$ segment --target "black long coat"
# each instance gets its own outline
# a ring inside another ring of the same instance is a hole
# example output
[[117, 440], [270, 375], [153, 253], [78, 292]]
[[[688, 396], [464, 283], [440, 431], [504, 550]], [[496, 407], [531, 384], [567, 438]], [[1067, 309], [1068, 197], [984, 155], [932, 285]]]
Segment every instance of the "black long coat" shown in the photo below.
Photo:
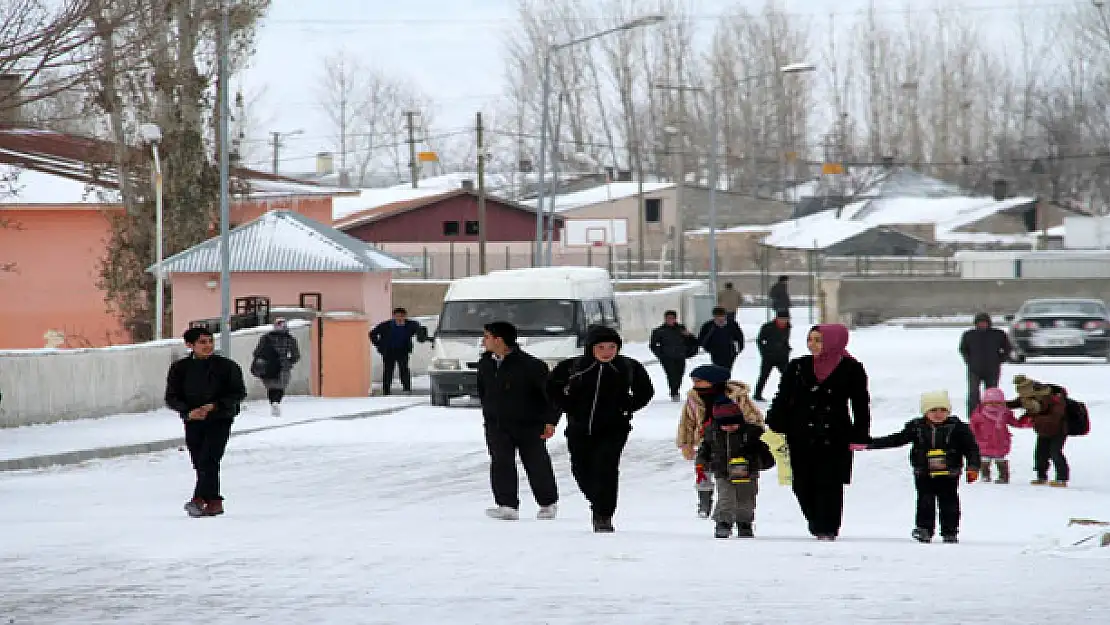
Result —
[[812, 470], [837, 472], [844, 484], [850, 483], [852, 466], [851, 443], [868, 443], [870, 439], [870, 419], [867, 375], [861, 363], [846, 355], [824, 382], [818, 383], [813, 368], [813, 357], [808, 355], [791, 361], [781, 379], [779, 389], [768, 411], [766, 422], [769, 428], [786, 436], [789, 449], [792, 468], [796, 471]]

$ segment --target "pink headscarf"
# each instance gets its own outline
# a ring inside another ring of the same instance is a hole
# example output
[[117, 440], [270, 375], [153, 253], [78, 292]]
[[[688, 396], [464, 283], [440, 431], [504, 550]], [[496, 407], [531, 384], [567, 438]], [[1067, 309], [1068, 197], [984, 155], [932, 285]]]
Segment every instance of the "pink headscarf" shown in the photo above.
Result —
[[839, 324], [819, 324], [814, 328], [821, 334], [823, 345], [822, 350], [814, 359], [814, 372], [818, 382], [822, 382], [830, 376], [844, 356], [851, 356], [846, 350], [849, 338], [849, 331], [846, 326]]

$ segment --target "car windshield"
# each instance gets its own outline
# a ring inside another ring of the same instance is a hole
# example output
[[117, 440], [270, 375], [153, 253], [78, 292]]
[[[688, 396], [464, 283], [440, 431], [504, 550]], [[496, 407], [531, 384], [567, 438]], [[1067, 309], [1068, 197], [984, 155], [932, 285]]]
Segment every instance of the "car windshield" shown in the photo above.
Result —
[[481, 335], [485, 324], [495, 321], [506, 321], [512, 323], [520, 335], [574, 334], [577, 302], [570, 300], [498, 300], [494, 301], [455, 301], [446, 303], [439, 320], [437, 334], [454, 334]]
[[1057, 316], [1073, 316], [1106, 317], [1106, 309], [1098, 303], [1092, 302], [1042, 301], [1044, 302], [1032, 302], [1025, 305], [1019, 316], [1026, 317]]

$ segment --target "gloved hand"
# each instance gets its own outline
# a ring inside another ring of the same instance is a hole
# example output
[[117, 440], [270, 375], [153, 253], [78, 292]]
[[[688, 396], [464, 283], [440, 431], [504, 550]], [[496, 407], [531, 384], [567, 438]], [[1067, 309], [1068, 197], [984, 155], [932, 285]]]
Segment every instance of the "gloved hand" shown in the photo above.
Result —
[[870, 449], [869, 445], [865, 444], [852, 443], [850, 446], [851, 451], [866, 451]]
[[979, 477], [979, 470], [977, 469], [970, 468], [966, 470], [966, 477], [968, 484], [973, 483], [977, 481]]
[[699, 464], [695, 466], [696, 481], [700, 483], [700, 482], [707, 481], [707, 476], [705, 472], [704, 466]]

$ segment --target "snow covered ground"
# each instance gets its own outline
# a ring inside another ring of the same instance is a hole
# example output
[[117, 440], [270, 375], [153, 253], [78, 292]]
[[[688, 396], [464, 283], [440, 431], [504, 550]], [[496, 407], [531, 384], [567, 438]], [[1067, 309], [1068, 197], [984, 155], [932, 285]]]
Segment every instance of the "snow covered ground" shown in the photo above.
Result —
[[[586, 623], [933, 624], [1106, 623], [1110, 615], [1110, 548], [1073, 551], [1056, 547], [1077, 532], [1066, 528], [1069, 517], [1110, 518], [1110, 423], [1102, 418], [1110, 409], [1106, 364], [1039, 363], [1005, 368], [1004, 380], [1019, 372], [1065, 385], [1092, 408], [1093, 433], [1067, 442], [1074, 475], [1069, 490], [1030, 487], [1032, 434], [1023, 430], [1014, 436], [1014, 483], [963, 485], [964, 520], [961, 545], [920, 545], [910, 540], [914, 495], [905, 449], [858, 454], [854, 484], [848, 489], [843, 537], [833, 544], [810, 539], [790, 491], [768, 474], [761, 484], [755, 541], [713, 539], [711, 522], [696, 519], [691, 464], [682, 461], [673, 444], [678, 409], [663, 393], [639, 416], [622, 465], [621, 503], [613, 536], [591, 533], [587, 509], [572, 481], [561, 434], [551, 445], [562, 496], [558, 521], [534, 521], [535, 505], [522, 479], [522, 521], [494, 522], [482, 514], [490, 502], [486, 456], [477, 408], [417, 406], [391, 415], [350, 421], [324, 420], [234, 438], [225, 461], [224, 484], [228, 514], [214, 519], [188, 519], [180, 509], [192, 485], [187, 455], [172, 451], [44, 470], [0, 474], [0, 581], [0, 623], [239, 623]], [[885, 326], [856, 331], [848, 348], [866, 364], [871, 378], [875, 436], [895, 430], [916, 411], [918, 392], [943, 387], [962, 405], [965, 381], [956, 350], [960, 328], [906, 329]], [[751, 346], [737, 362], [737, 376], [753, 382], [759, 362]], [[799, 322], [794, 343], [799, 354], [806, 326]], [[658, 388], [665, 388], [659, 366], [651, 367]], [[0, 431], [0, 447], [19, 446]]]

